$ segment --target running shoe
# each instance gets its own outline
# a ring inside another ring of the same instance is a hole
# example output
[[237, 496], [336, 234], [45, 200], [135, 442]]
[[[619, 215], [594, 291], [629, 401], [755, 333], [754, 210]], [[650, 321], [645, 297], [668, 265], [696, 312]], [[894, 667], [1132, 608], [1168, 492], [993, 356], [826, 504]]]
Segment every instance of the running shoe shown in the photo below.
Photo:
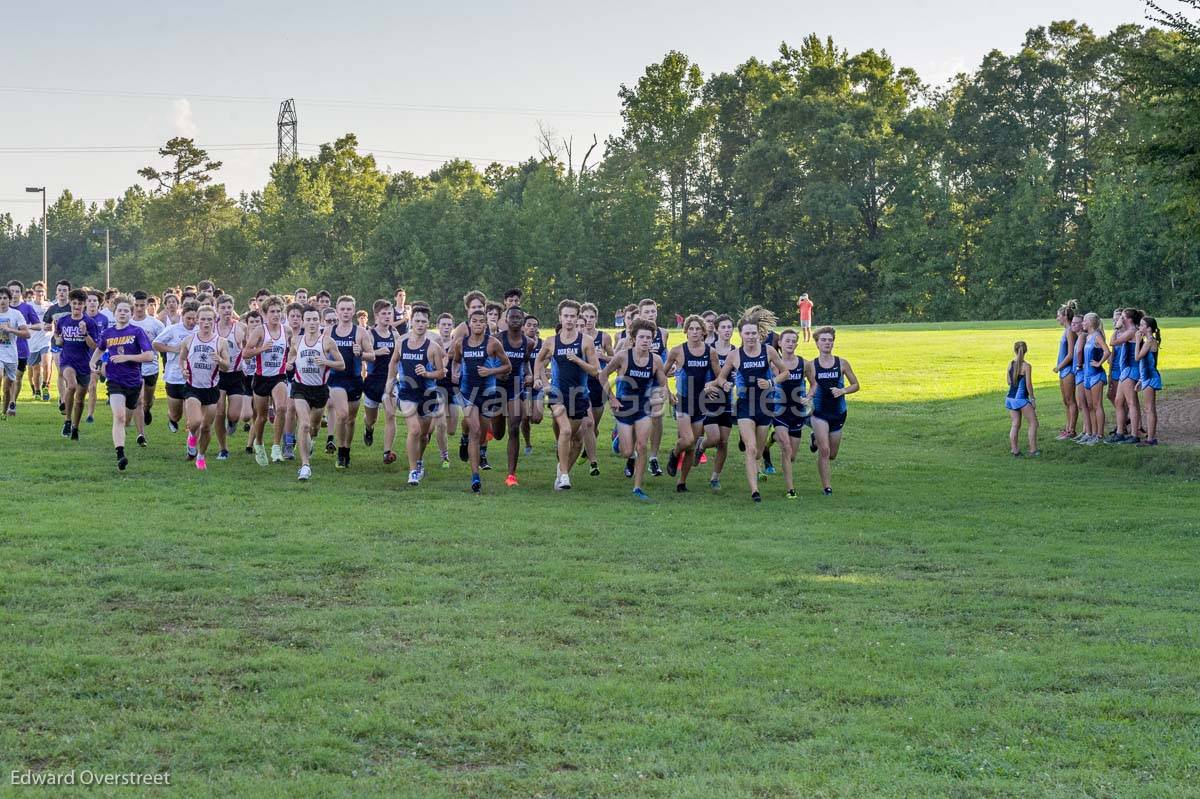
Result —
[[364, 446], [370, 447], [373, 446], [374, 435], [372, 427], [366, 427], [364, 431], [363, 440]]
[[275, 463], [279, 463], [283, 461], [283, 456], [282, 449], [279, 444], [273, 444], [271, 448], [271, 461]]
[[7, 416], [15, 416], [17, 411], [16, 410], [16, 402], [10, 402], [7, 411]]
[[254, 448], [250, 445], [246, 445], [245, 450], [246, 454], [253, 454], [254, 452]]
[[818, 448], [817, 444], [815, 440], [815, 433], [810, 433], [810, 443], [809, 447], [811, 452], [817, 452]]
[[1056, 440], [1061, 441], [1069, 440], [1075, 437], [1070, 431], [1062, 431], [1056, 436]]
[[1147, 438], [1139, 441], [1136, 446], [1143, 447], [1157, 446], [1157, 439], [1153, 439]]
[[650, 498], [648, 496], [641, 488], [636, 488], [631, 492], [634, 498], [640, 501], [649, 501]]
[[517, 487], [519, 484], [515, 474], [510, 474], [506, 477], [505, 484], [508, 487]]
[[1029, 457], [1040, 457], [1041, 455], [1040, 449], [1036, 450], [1034, 450], [1029, 453]]
[[459, 449], [459, 455], [460, 461], [464, 462], [468, 461], [469, 457], [468, 451], [469, 443], [468, 437], [465, 435], [460, 436]]
[[420, 473], [416, 470], [410, 470], [408, 480], [408, 485], [414, 487], [419, 485], [420, 479]]
[[256, 463], [262, 467], [268, 466], [268, 458], [265, 446], [261, 444], [255, 444], [253, 448]]
[[1109, 444], [1114, 444], [1119, 443], [1123, 440], [1124, 436], [1116, 433], [1113, 433], [1102, 439], [1102, 443]]
[[636, 459], [635, 457], [631, 457], [627, 459], [626, 464], [624, 470], [624, 476], [627, 478], [632, 478]]
[[697, 465], [706, 465], [708, 461], [707, 454], [701, 453], [698, 458]]
[[64, 402], [60, 400], [59, 405], [59, 412], [61, 413], [65, 413], [65, 404]]
[[237, 421], [227, 421], [226, 426], [226, 431], [227, 435], [232, 435], [236, 433], [237, 429]]
[[673, 453], [667, 457], [667, 474], [673, 478], [677, 475], [680, 462], [683, 456], [681, 455], [677, 456]]
[[128, 459], [123, 454], [117, 458], [117, 464], [118, 470], [123, 471], [127, 468], [128, 464]]
[[571, 489], [571, 484], [569, 474], [563, 473], [558, 476], [554, 487], [556, 491], [567, 490]]
[[1081, 443], [1086, 446], [1093, 446], [1098, 444], [1102, 441], [1098, 436], [1094, 435], [1089, 437]]
[[44, 388], [41, 395], [43, 401], [48, 402], [50, 401], [50, 394], [48, 390]]
[[393, 463], [397, 460], [397, 456], [393, 451], [389, 450], [384, 453], [383, 458], [383, 462], [385, 465], [389, 465]]
[[204, 454], [198, 454], [195, 460], [195, 465], [197, 470], [202, 471], [206, 471], [206, 460]]
[[223, 449], [219, 451], [216, 459], [219, 461], [227, 461], [229, 458], [229, 453], [227, 449]]
[[528, 456], [533, 454], [533, 450], [532, 446], [531, 446], [526, 445], [524, 449], [524, 455]]
[[589, 472], [590, 476], [596, 477], [600, 475], [600, 469], [597, 461], [592, 461], [590, 465]]
[[336, 452], [337, 448], [334, 442], [333, 435], [328, 435], [325, 446], [325, 454], [333, 454]]
[[797, 494], [795, 490], [791, 489], [786, 492], [785, 498], [789, 500], [793, 500], [797, 499]]
[[69, 420], [64, 422], [62, 433], [62, 437], [66, 438], [70, 438], [71, 428], [71, 424]]
[[491, 467], [488, 461], [486, 453], [481, 448], [480, 457], [480, 470], [490, 470]]
[[686, 483], [678, 483], [675, 489], [677, 493], [688, 493], [689, 491], [688, 487], [687, 487]]
[[773, 464], [766, 464], [763, 472], [764, 476], [774, 476], [777, 472]]
[[416, 463], [416, 470], [418, 474], [418, 478], [422, 480], [425, 475], [425, 472], [423, 459], [418, 459]]
[[834, 493], [831, 487], [827, 487], [823, 489], [823, 492], [825, 496], [830, 496]]
[[441, 456], [441, 460], [440, 467], [443, 469], [450, 469], [450, 463], [448, 454], [444, 453]]
[[715, 492], [720, 491], [721, 487], [720, 478], [711, 478], [709, 482], [710, 489]]
[[144, 412], [144, 424], [148, 426], [152, 424], [152, 414], [151, 410], [147, 408]]
[[179, 427], [177, 422], [173, 421], [168, 418], [167, 424], [167, 428], [170, 433], [174, 433], [178, 431]]
[[298, 471], [298, 480], [302, 481], [306, 481], [310, 479], [312, 474], [311, 469], [309, 465], [302, 465]]
[[70, 432], [70, 439], [74, 441], [79, 441], [79, 430], [78, 426], [72, 426]]
[[148, 446], [147, 438], [143, 435], [138, 435], [136, 441], [137, 446], [144, 448]]
[[1019, 451], [1014, 451], [1010, 454], [1014, 457], [1018, 458], [1022, 457], [1022, 453]]
[[94, 422], [94, 417], [90, 414], [86, 417], [85, 422], [88, 424], [93, 424]]
[[477, 494], [481, 493], [481, 480], [477, 474], [473, 475], [471, 483], [471, 492]]
[[346, 468], [346, 466], [343, 454], [339, 452], [336, 459], [335, 466], [335, 470], [342, 470]]
[[652, 476], [657, 477], [661, 477], [663, 473], [657, 458], [651, 458], [648, 465]]
[[1137, 444], [1139, 440], [1136, 436], [1127, 435], [1123, 437], [1116, 443], [1123, 444]]
[[756, 492], [752, 492], [751, 498], [753, 502], [757, 503], [761, 503], [762, 500], [761, 495], [758, 491], [754, 491]]
[[[281, 449], [281, 458], [284, 460], [293, 460], [295, 456], [295, 443], [290, 443], [285, 441]], [[311, 451], [308, 453], [311, 458]]]
[[186, 452], [189, 459], [197, 457], [197, 439], [194, 435], [190, 434], [186, 438]]

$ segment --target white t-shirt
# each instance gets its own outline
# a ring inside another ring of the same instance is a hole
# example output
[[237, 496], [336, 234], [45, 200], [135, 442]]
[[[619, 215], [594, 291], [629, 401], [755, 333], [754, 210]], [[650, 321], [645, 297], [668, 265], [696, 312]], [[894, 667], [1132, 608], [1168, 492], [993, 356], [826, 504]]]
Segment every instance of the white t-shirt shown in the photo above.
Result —
[[[169, 346], [177, 346], [194, 332], [195, 328], [189, 330], [180, 322], [165, 327], [153, 341]], [[164, 377], [166, 383], [180, 385], [186, 382], [182, 369], [179, 352], [168, 352]]]
[[99, 314], [105, 317], [108, 321], [110, 326], [114, 326], [116, 321], [115, 312], [105, 306], [100, 309]]
[[[137, 326], [144, 331], [151, 342], [155, 341], [158, 335], [162, 333], [165, 327], [161, 321], [152, 316], [148, 316], [142, 320], [130, 319], [130, 324]], [[141, 365], [141, 372], [142, 376], [156, 375], [159, 371], [159, 361], [158, 354], [156, 351], [154, 359]]]
[[[41, 350], [49, 348], [51, 343], [51, 333], [47, 330], [40, 330], [36, 331], [31, 331], [31, 335], [28, 342], [31, 353]], [[35, 310], [40, 321], [42, 320], [46, 312], [50, 306], [48, 303], [39, 303], [30, 301], [28, 304]]]
[[[14, 364], [18, 362], [17, 347], [17, 337], [14, 333], [0, 331], [0, 363], [9, 363]], [[15, 329], [28, 327], [21, 312], [10, 307], [7, 311], [0, 313], [0, 323], [5, 323]]]

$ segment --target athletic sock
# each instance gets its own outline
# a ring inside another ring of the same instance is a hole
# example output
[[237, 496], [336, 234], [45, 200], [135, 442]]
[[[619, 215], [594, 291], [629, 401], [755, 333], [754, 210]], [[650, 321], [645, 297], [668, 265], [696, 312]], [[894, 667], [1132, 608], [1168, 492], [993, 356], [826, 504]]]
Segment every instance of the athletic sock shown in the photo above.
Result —
[[125, 449], [123, 445], [115, 447], [117, 460], [125, 457]]

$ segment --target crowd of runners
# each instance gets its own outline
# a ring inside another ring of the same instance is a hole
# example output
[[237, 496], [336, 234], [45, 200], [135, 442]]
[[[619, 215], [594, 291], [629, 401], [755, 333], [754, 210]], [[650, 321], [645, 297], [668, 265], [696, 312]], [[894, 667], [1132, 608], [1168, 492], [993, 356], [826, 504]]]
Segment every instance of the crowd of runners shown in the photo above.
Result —
[[[1117, 308], [1112, 312], [1112, 334], [1106, 339], [1103, 319], [1096, 313], [1080, 314], [1076, 299], [1059, 307], [1056, 320], [1063, 329], [1053, 370], [1058, 376], [1067, 421], [1055, 438], [1087, 446], [1099, 444], [1157, 446], [1157, 393], [1164, 388], [1157, 361], [1163, 337], [1156, 319], [1135, 308]], [[1037, 443], [1038, 424], [1030, 364], [1026, 361], [1027, 345], [1023, 340], [1014, 343], [1014, 357], [1007, 370], [1008, 393], [1004, 403], [1011, 417], [1009, 441], [1012, 454], [1020, 457], [1019, 439], [1022, 422], [1026, 425], [1029, 455], [1040, 455]], [[1105, 436], [1106, 418], [1113, 419], [1113, 429]], [[1112, 417], [1105, 417], [1105, 398], [1112, 407]]]
[[[719, 490], [734, 427], [752, 500], [760, 502], [759, 477], [776, 473], [771, 450], [776, 447], [788, 499], [796, 498], [793, 462], [805, 446], [814, 454], [823, 494], [831, 494], [830, 461], [837, 457], [847, 413], [846, 396], [860, 389], [849, 362], [833, 353], [836, 335], [832, 327], [811, 328], [812, 303], [806, 294], [799, 299], [800, 330], [780, 329], [774, 314], [756, 305], [735, 317], [710, 311], [683, 319], [684, 342], [670, 347], [654, 300], [646, 299], [622, 308], [624, 327], [614, 336], [597, 328], [598, 308], [566, 298], [558, 303], [553, 335], [540, 337], [541, 320], [521, 308], [522, 292], [513, 288], [495, 303], [476, 290], [464, 295], [462, 320], [418, 302], [408, 303], [404, 289], [361, 310], [352, 296], [297, 289], [287, 297], [262, 290], [242, 305], [208, 281], [157, 295], [77, 288], [63, 279], [50, 300], [40, 282], [28, 290], [13, 280], [0, 293], [0, 369], [4, 374], [4, 415], [15, 416], [24, 381], [36, 400], [50, 402], [52, 384], [57, 390], [63, 437], [78, 441], [81, 423], [93, 422], [98, 384], [106, 386], [118, 470], [129, 468], [126, 429], [132, 426], [138, 447], [148, 447], [147, 428], [154, 422], [158, 382], [165, 384], [167, 430], [186, 430], [185, 458], [206, 472], [214, 437], [217, 461], [241, 449], [263, 467], [298, 459], [297, 479], [310, 481], [322, 427], [326, 429], [324, 447], [338, 469], [349, 469], [362, 409], [362, 445], [373, 447], [381, 414], [383, 462], [397, 462], [397, 416], [403, 419], [409, 486], [419, 486], [426, 473], [426, 451], [436, 446], [440, 468], [450, 469], [449, 441], [459, 430], [458, 457], [469, 465], [471, 491], [481, 492], [490, 442], [505, 441], [506, 486], [517, 487], [519, 456], [532, 453], [531, 426], [549, 420], [557, 445], [554, 490], [570, 490], [572, 470], [580, 462], [592, 476], [600, 474], [597, 438], [607, 410], [613, 417], [611, 450], [622, 455], [635, 498], [646, 500], [645, 475], [674, 477], [676, 492], [687, 492], [689, 475], [704, 466], [711, 490]], [[676, 443], [662, 457], [664, 421], [671, 415], [677, 427]], [[811, 336], [819, 355], [807, 361], [796, 348]]]

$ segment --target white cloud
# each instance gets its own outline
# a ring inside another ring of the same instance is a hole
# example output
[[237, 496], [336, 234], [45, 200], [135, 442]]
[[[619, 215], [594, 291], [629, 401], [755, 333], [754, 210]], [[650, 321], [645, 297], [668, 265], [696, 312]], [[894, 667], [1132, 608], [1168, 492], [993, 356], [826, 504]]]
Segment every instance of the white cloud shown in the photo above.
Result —
[[173, 122], [176, 135], [188, 138], [195, 138], [197, 130], [189, 99], [182, 98], [173, 101]]

